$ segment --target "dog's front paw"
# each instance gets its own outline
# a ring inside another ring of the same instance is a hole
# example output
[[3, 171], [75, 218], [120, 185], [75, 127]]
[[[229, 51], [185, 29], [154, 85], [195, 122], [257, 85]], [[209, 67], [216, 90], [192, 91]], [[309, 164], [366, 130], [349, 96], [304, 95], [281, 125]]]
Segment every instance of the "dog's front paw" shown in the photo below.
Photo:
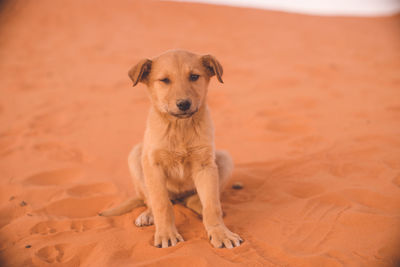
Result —
[[216, 248], [222, 248], [224, 247], [230, 249], [234, 247], [238, 247], [243, 241], [241, 237], [239, 235], [232, 232], [224, 225], [220, 225], [209, 228], [208, 233], [209, 238], [212, 245]]
[[166, 248], [170, 246], [175, 246], [178, 242], [182, 242], [184, 241], [182, 237], [177, 231], [175, 227], [171, 227], [170, 229], [165, 229], [161, 231], [156, 231], [155, 236], [154, 245], [157, 247], [162, 248]]

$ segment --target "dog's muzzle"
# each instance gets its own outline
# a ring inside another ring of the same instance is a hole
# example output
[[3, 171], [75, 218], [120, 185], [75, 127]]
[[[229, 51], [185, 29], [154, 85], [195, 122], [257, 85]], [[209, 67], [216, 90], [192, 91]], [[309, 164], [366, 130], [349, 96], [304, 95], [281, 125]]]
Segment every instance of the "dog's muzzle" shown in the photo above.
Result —
[[170, 112], [168, 113], [175, 117], [180, 118], [188, 118], [194, 115], [198, 110], [197, 108], [195, 111], [191, 112], [176, 113]]

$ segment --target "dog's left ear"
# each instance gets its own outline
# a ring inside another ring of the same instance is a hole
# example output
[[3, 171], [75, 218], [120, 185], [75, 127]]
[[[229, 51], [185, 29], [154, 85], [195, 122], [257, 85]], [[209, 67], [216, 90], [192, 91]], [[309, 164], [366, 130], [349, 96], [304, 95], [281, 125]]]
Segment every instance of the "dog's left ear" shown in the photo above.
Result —
[[148, 59], [143, 59], [140, 61], [134, 66], [129, 70], [128, 74], [131, 79], [133, 82], [133, 86], [136, 86], [138, 82], [145, 82], [149, 74], [151, 69], [152, 61]]
[[216, 75], [219, 82], [223, 83], [222, 77], [223, 73], [223, 69], [221, 64], [219, 62], [214, 56], [210, 55], [204, 55], [206, 56], [202, 56], [201, 59], [203, 65], [206, 69], [210, 77]]

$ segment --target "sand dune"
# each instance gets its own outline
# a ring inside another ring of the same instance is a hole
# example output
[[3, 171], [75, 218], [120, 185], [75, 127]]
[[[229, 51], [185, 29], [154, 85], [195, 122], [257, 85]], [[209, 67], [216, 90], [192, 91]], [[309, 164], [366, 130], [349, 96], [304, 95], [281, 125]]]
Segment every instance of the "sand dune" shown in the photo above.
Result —
[[[11, 3], [3, 9], [0, 26], [0, 259], [1, 266], [268, 266], [398, 266], [400, 259], [400, 54], [399, 16], [376, 18], [348, 18], [318, 17], [260, 10], [178, 3], [142, 1], [56, 1], [44, 0]], [[98, 212], [123, 201], [134, 193], [126, 162], [129, 149], [142, 138], [149, 104], [144, 85], [132, 88], [126, 73], [129, 68], [141, 58], [154, 56], [170, 48], [182, 48], [197, 52], [214, 54], [224, 65], [224, 85], [213, 81], [210, 86], [209, 103], [216, 128], [216, 145], [232, 153], [236, 166], [232, 182], [239, 181], [245, 185], [242, 190], [227, 189], [222, 198], [226, 224], [246, 240], [241, 247], [231, 250], [211, 248], [201, 221], [193, 212], [179, 205], [174, 205], [177, 227], [186, 241], [173, 248], [159, 249], [152, 246], [154, 227], [138, 228], [132, 224], [142, 208], [122, 216], [110, 218], [95, 216]]]

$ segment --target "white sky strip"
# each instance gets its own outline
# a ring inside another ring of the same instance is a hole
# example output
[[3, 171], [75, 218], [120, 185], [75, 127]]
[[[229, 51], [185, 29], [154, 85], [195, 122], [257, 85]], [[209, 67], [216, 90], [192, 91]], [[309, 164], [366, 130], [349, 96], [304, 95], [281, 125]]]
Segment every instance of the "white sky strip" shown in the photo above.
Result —
[[232, 6], [255, 8], [308, 14], [317, 15], [336, 16], [334, 15], [345, 16], [385, 16], [400, 13], [400, 0], [247, 0], [176, 0], [176, 2], [191, 2], [212, 4]]

